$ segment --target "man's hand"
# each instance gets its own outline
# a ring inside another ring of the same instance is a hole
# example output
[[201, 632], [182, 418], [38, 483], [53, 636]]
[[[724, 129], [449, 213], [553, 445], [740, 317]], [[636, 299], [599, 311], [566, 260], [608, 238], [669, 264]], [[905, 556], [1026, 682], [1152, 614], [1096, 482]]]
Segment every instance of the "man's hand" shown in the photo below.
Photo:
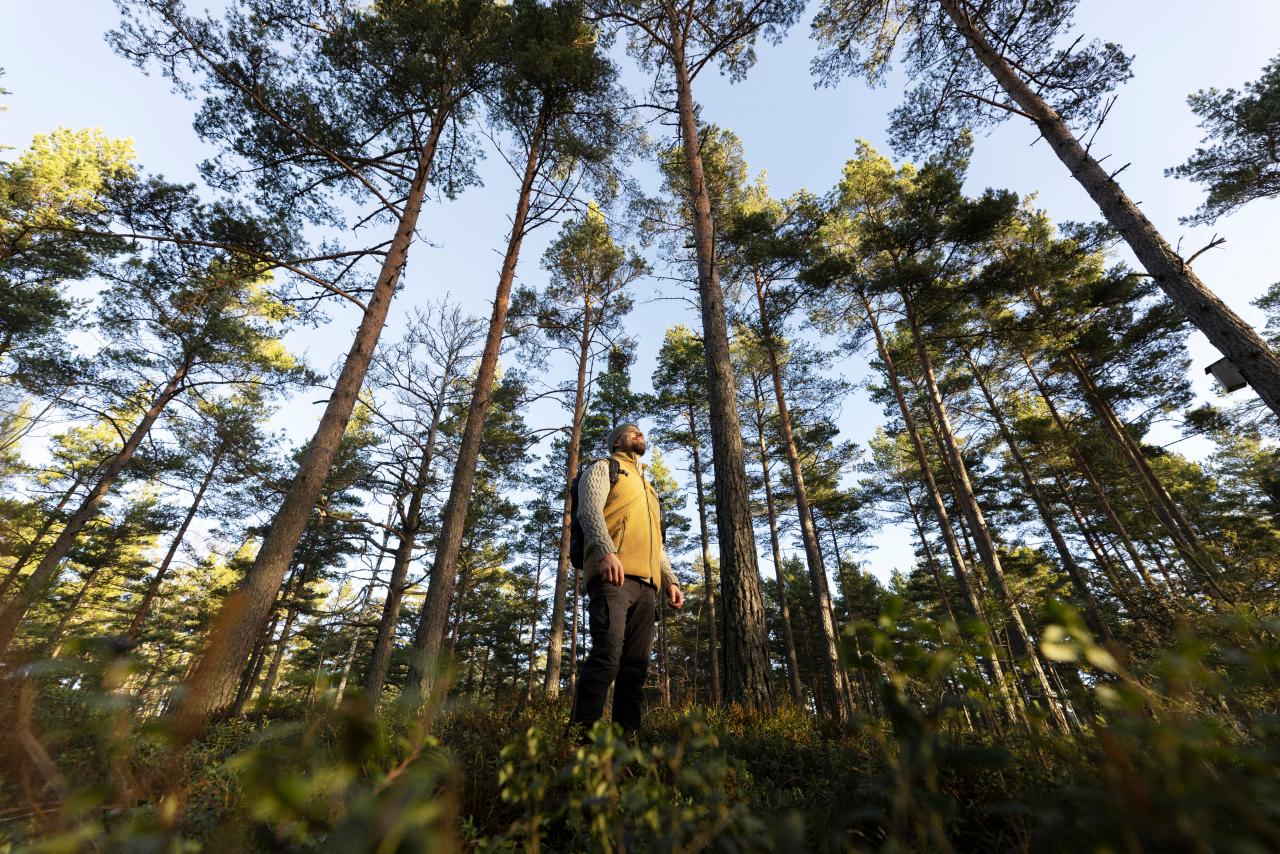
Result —
[[616, 553], [608, 553], [603, 556], [602, 563], [602, 576], [605, 582], [621, 586], [625, 581], [625, 577], [623, 565]]
[[682, 608], [684, 601], [684, 597], [680, 588], [676, 584], [672, 584], [667, 587], [668, 598], [670, 603], [674, 608], [678, 609]]

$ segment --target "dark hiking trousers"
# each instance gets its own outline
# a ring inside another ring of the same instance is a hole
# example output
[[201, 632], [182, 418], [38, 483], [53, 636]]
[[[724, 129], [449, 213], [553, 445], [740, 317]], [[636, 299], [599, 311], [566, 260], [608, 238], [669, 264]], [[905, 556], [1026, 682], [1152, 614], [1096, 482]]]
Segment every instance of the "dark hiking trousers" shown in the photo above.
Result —
[[652, 585], [633, 577], [627, 577], [622, 586], [606, 583], [598, 575], [587, 584], [591, 650], [579, 673], [577, 690], [571, 722], [589, 728], [602, 717], [609, 686], [615, 684], [611, 719], [628, 732], [639, 729], [645, 700], [643, 692], [654, 634], [657, 592]]

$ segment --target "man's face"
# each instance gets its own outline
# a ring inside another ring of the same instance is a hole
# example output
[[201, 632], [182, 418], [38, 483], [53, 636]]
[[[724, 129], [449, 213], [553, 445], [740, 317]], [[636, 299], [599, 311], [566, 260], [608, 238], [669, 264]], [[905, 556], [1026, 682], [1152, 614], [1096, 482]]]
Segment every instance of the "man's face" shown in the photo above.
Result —
[[625, 452], [631, 452], [642, 456], [646, 450], [646, 442], [643, 432], [637, 428], [631, 427], [626, 430], [618, 440], [618, 448]]

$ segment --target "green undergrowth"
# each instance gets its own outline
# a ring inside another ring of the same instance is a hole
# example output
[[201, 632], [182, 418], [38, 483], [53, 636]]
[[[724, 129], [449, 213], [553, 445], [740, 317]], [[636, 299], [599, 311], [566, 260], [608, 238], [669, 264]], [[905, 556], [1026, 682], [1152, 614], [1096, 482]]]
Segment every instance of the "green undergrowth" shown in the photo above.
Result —
[[1272, 626], [1240, 624], [1218, 631], [1213, 642], [1187, 634], [1138, 672], [1095, 645], [1068, 610], [1044, 637], [1046, 656], [1076, 669], [1083, 681], [1072, 701], [1079, 725], [1063, 734], [1035, 715], [1024, 725], [999, 724], [995, 706], [965, 686], [961, 664], [975, 651], [961, 628], [898, 618], [891, 609], [879, 621], [857, 627], [863, 675], [876, 690], [876, 714], [836, 725], [789, 705], [765, 717], [731, 709], [650, 709], [644, 733], [628, 739], [602, 722], [583, 743], [565, 728], [566, 702], [475, 704], [459, 701], [426, 717], [392, 708], [375, 717], [356, 700], [324, 712], [222, 721], [179, 749], [162, 724], [135, 721], [111, 665], [72, 677], [62, 664], [31, 671], [0, 702], [8, 726], [0, 736], [4, 810], [0, 815], [0, 851], [781, 851], [1280, 851], [1280, 731], [1271, 701], [1276, 665]]

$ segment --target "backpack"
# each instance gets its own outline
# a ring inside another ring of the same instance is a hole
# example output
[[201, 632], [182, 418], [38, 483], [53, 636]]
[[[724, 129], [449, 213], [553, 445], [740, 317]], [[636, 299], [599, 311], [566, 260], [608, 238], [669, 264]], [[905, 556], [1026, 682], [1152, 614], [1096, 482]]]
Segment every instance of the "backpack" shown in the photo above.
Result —
[[[601, 460], [593, 460], [580, 468], [570, 483], [570, 536], [569, 557], [571, 565], [576, 569], [582, 569], [585, 555], [585, 535], [579, 519], [578, 510], [578, 486], [582, 474], [587, 468]], [[608, 463], [609, 469], [610, 488], [616, 483], [622, 472], [618, 461], [612, 457], [604, 458]]]

